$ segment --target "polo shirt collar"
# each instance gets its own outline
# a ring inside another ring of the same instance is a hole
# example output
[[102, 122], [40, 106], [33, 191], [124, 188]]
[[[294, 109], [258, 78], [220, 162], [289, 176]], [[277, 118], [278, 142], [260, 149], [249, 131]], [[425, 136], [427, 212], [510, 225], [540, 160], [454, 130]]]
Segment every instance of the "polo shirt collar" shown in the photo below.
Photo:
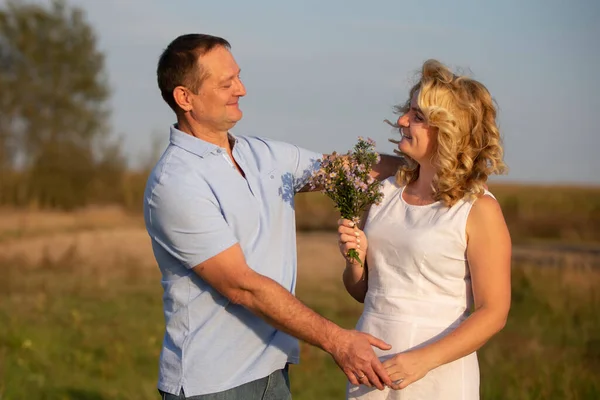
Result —
[[[170, 127], [170, 142], [174, 145], [199, 156], [204, 157], [210, 153], [216, 154], [221, 148], [214, 144], [203, 140], [188, 134], [178, 129], [176, 123]], [[238, 143], [238, 139], [230, 133], [228, 133], [230, 140], [234, 140], [234, 143]]]

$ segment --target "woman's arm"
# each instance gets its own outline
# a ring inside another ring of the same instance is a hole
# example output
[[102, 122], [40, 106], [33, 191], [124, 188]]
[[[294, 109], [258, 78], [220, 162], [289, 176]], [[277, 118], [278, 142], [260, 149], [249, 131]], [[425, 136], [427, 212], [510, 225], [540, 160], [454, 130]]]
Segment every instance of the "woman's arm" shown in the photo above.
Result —
[[418, 349], [400, 354], [384, 363], [393, 380], [403, 379], [400, 388], [405, 387], [424, 376], [430, 370], [465, 356], [477, 350], [504, 327], [509, 312], [511, 297], [510, 270], [511, 250], [511, 239], [498, 202], [489, 196], [483, 196], [477, 200], [473, 206], [467, 222], [467, 256], [470, 268], [475, 307], [474, 312], [458, 327], [451, 333], [436, 342]]
[[[365, 235], [362, 229], [364, 226], [368, 213], [368, 208], [361, 219], [358, 228], [351, 220], [342, 219], [338, 221], [339, 226], [338, 231], [340, 251], [346, 260], [346, 265], [342, 276], [344, 285], [349, 294], [359, 302], [363, 303], [366, 295], [368, 284], [368, 274], [366, 258], [366, 254], [368, 247], [368, 243]], [[349, 259], [346, 255], [349, 249], [356, 249], [362, 262], [362, 265], [352, 259]]]
[[343, 273], [343, 282], [346, 289], [353, 298], [359, 302], [363, 303], [366, 296], [368, 281], [368, 276], [366, 266], [366, 260], [363, 267], [355, 261], [354, 262], [346, 261], [346, 266]]

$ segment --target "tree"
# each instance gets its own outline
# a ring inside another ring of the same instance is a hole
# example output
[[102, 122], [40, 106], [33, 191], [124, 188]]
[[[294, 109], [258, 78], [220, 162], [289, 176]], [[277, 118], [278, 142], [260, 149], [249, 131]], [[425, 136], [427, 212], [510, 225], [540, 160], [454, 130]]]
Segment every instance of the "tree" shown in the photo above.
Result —
[[[31, 194], [46, 205], [71, 206], [85, 203], [98, 166], [105, 163], [102, 148], [111, 148], [109, 156], [123, 164], [122, 157], [114, 157], [113, 147], [105, 145], [109, 134], [108, 124], [109, 110], [107, 104], [110, 94], [104, 67], [104, 55], [98, 50], [96, 37], [82, 10], [76, 7], [68, 7], [63, 0], [54, 0], [49, 7], [33, 3], [10, 0], [0, 10], [0, 167], [19, 168], [29, 173]], [[59, 199], [55, 196], [61, 190], [69, 190], [71, 199], [66, 201], [64, 192]]]

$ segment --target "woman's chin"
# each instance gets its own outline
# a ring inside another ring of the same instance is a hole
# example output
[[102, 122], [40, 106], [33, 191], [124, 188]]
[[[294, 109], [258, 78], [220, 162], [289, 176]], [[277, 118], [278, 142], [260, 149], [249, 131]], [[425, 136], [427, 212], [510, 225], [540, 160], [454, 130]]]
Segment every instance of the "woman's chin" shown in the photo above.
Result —
[[401, 142], [398, 147], [399, 151], [408, 156], [411, 157], [411, 151], [410, 146], [406, 145], [408, 144], [406, 143]]

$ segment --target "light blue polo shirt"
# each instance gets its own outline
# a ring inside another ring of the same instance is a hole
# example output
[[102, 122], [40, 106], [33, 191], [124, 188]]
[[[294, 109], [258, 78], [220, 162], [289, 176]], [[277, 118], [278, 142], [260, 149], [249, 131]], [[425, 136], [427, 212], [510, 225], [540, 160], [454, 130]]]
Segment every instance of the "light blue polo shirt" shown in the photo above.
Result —
[[236, 136], [233, 151], [234, 158], [245, 173], [245, 179], [236, 170], [224, 149], [179, 131], [174, 125], [170, 132], [170, 143], [149, 177], [144, 196], [144, 214], [155, 257], [162, 274], [163, 300], [166, 329], [160, 358], [158, 388], [168, 393], [179, 394], [182, 387], [187, 397], [223, 391], [266, 376], [289, 363], [299, 362], [299, 345], [296, 339], [276, 329], [243, 307], [231, 303], [193, 272], [192, 268], [237, 243], [242, 247], [249, 268], [276, 281], [294, 294], [297, 265], [294, 202], [294, 194], [305, 185], [312, 172], [319, 166], [318, 160], [322, 155], [285, 143], [251, 136]]

